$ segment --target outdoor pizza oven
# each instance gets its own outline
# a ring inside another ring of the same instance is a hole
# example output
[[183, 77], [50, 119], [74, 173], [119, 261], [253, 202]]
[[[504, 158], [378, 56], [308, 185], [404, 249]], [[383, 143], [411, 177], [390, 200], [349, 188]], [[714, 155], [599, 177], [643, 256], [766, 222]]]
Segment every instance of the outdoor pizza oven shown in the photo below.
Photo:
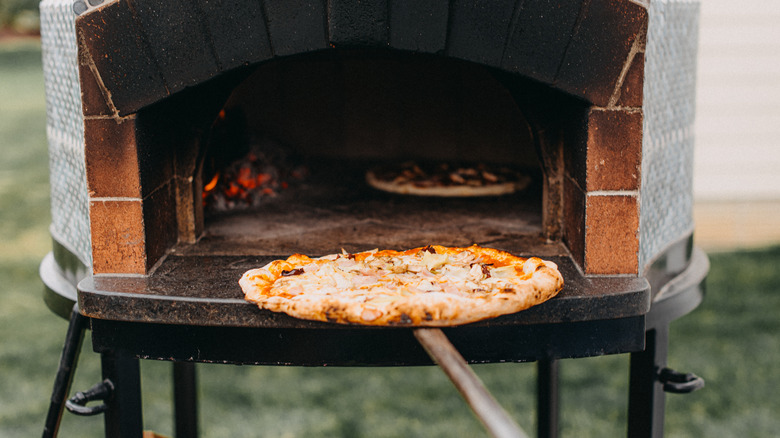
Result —
[[[47, 47], [53, 175], [65, 184], [53, 184], [54, 240], [96, 274], [148, 275], [166, 255], [176, 251], [258, 252], [277, 236], [265, 221], [253, 223], [253, 213], [204, 214], [202, 189], [215, 177], [214, 159], [239, 158], [250, 142], [282, 149], [302, 162], [314, 185], [333, 182], [322, 171], [359, 173], [372, 163], [405, 160], [482, 161], [518, 164], [534, 178], [526, 193], [511, 199], [477, 200], [471, 209], [477, 217], [496, 216], [492, 223], [474, 232], [420, 233], [418, 238], [437, 237], [442, 244], [496, 243], [513, 249], [524, 246], [570, 256], [586, 275], [639, 275], [673, 243], [691, 236], [691, 181], [693, 86], [688, 77], [696, 45], [683, 26], [658, 19], [648, 38], [648, 5], [638, 1], [616, 0], [593, 2], [499, 2], [487, 6], [479, 2], [276, 2], [108, 2], [94, 6], [76, 2], [75, 35], [64, 32]], [[323, 241], [317, 252], [353, 245], [363, 248], [433, 243], [405, 238], [409, 230], [390, 233], [329, 238], [322, 225], [303, 239], [286, 239], [281, 252], [307, 250], [311, 239]], [[274, 216], [274, 221], [313, 227], [312, 212], [292, 208], [293, 214]], [[349, 211], [378, 205], [363, 197], [339, 211], [337, 228], [351, 227]], [[439, 215], [440, 202], [411, 200], [412, 208]], [[338, 190], [321, 190], [319, 206], [338, 203]], [[68, 49], [72, 59], [55, 58]], [[402, 213], [388, 220], [403, 222]], [[370, 191], [352, 186], [369, 198]], [[348, 184], [362, 184], [358, 176]]]
[[[667, 324], [699, 305], [707, 257], [692, 246], [692, 163], [698, 4], [687, 0], [445, 1], [389, 0], [167, 0], [42, 0], [41, 18], [51, 176], [53, 249], [40, 266], [50, 308], [71, 318], [72, 328], [89, 320], [94, 350], [104, 356], [103, 372], [137, 387], [137, 357], [170, 360], [180, 367], [191, 362], [318, 365], [407, 365], [432, 363], [409, 329], [373, 329], [300, 320], [262, 310], [244, 301], [237, 280], [245, 270], [296, 253], [313, 255], [378, 248], [401, 249], [430, 245], [465, 246], [476, 243], [524, 256], [540, 256], [557, 262], [566, 283], [558, 296], [532, 309], [448, 330], [447, 335], [468, 362], [540, 361], [540, 420], [554, 430], [556, 402], [554, 397], [555, 359], [632, 352], [629, 432], [663, 429], [663, 390], [690, 391], [702, 380], [675, 382], [679, 374], [665, 373]], [[436, 197], [387, 193], [368, 186], [365, 173], [379, 164], [436, 162], [513, 167], [531, 179], [525, 190], [496, 196]], [[140, 396], [120, 392], [108, 401], [107, 426], [117, 423], [119, 405], [140, 406]], [[66, 351], [81, 341], [75, 328], [66, 342]], [[136, 408], [120, 420], [140, 424]], [[54, 424], [63, 406], [52, 406]]]

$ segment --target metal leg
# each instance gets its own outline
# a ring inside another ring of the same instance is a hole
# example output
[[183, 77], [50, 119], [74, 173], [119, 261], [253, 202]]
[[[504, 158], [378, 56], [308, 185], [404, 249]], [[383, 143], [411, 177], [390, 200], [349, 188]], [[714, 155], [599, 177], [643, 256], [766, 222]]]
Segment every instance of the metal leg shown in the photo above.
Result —
[[74, 305], [72, 311], [58, 370], [55, 380], [43, 434], [43, 438], [56, 437], [62, 416], [66, 400], [68, 396], [75, 372], [85, 330], [88, 328], [89, 319], [79, 313], [78, 307]]
[[175, 418], [175, 428], [176, 438], [194, 438], [198, 436], [197, 388], [196, 373], [195, 364], [190, 362], [173, 362], [173, 369], [174, 393]]
[[537, 362], [537, 433], [539, 438], [554, 438], [558, 437], [559, 401], [558, 374], [558, 361], [554, 359], [544, 359]]
[[658, 371], [666, 367], [668, 343], [668, 325], [646, 331], [646, 346], [645, 351], [631, 354], [630, 367], [630, 373], [628, 425], [628, 437], [633, 438], [659, 438], [663, 436], [665, 401], [663, 386], [658, 377]]
[[135, 357], [121, 351], [110, 351], [101, 353], [103, 378], [113, 382], [114, 388], [112, 397], [106, 401], [107, 409], [105, 413], [105, 434], [107, 438], [141, 438], [143, 433], [142, 407], [141, 396], [139, 360]]

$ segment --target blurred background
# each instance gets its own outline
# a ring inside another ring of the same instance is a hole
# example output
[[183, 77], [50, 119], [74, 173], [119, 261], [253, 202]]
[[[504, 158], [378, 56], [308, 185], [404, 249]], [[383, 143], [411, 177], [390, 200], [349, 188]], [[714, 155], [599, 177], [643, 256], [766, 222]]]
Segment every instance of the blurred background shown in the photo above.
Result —
[[709, 249], [725, 250], [730, 248], [764, 246], [780, 241], [780, 110], [780, 29], [776, 24], [780, 16], [780, 2], [769, 0], [753, 0], [749, 2], [734, 2], [726, 0], [707, 0], [701, 5], [696, 117], [696, 148], [694, 166], [694, 181], [696, 233], [697, 243]]
[[[696, 394], [667, 396], [666, 436], [675, 437], [774, 437], [780, 429], [780, 337], [780, 147], [780, 26], [780, 2], [769, 0], [742, 1], [706, 0], [701, 6], [694, 189], [695, 197], [696, 243], [710, 253], [712, 264], [704, 303], [691, 314], [672, 324], [669, 364], [676, 369], [701, 375], [708, 385]], [[47, 310], [42, 301], [38, 265], [51, 247], [48, 229], [50, 217], [44, 95], [36, 0], [0, 0], [0, 335], [0, 437], [40, 436], [67, 323]], [[485, 432], [442, 372], [434, 367], [396, 369], [328, 369], [223, 366], [199, 364], [202, 437], [274, 436], [304, 437], [317, 436], [482, 436]], [[628, 356], [623, 355], [561, 361], [561, 436], [596, 437], [625, 435]], [[528, 433], [534, 434], [534, 364], [498, 364], [473, 367], [491, 391]], [[142, 365], [145, 427], [172, 436], [170, 367], [167, 363], [144, 361]], [[64, 415], [60, 437], [102, 437], [102, 419]], [[99, 362], [86, 337], [73, 390], [84, 390], [99, 380]]]

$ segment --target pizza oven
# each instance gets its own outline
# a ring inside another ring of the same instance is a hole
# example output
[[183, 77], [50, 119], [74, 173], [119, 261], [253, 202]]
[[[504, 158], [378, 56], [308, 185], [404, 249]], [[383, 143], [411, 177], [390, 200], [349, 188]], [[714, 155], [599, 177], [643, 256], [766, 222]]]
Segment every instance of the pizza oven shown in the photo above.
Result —
[[[54, 218], [53, 237], [96, 274], [148, 275], [168, 254], [219, 241], [218, 252], [256, 253], [277, 238], [262, 219], [254, 225], [253, 214], [204, 215], [202, 188], [213, 179], [215, 160], [240, 157], [252, 141], [299, 158], [317, 185], [335, 180], [320, 173], [344, 166], [359, 174], [361, 164], [404, 160], [479, 161], [511, 163], [528, 171], [534, 182], [523, 197], [476, 201], [471, 213], [496, 217], [482, 235], [454, 230], [404, 239], [409, 230], [382, 234], [386, 242], [357, 231], [352, 239], [329, 237], [305, 210], [270, 220], [293, 226], [298, 222], [318, 231], [284, 247], [284, 252], [303, 249], [316, 239], [329, 249], [427, 243], [431, 237], [444, 244], [523, 242], [522, 246], [555, 246], [554, 252], [568, 253], [586, 275], [640, 275], [670, 244], [691, 234], [691, 135], [693, 87], [689, 84], [664, 85], [672, 73], [688, 80], [686, 67], [684, 54], [673, 59], [662, 52], [647, 63], [648, 6], [636, 1], [507, 3], [487, 8], [467, 2], [424, 4], [391, 1], [365, 4], [331, 2], [267, 3], [112, 2], [81, 8], [72, 43], [78, 75], [70, 71], [70, 105], [50, 113], [55, 119], [65, 109], [79, 128], [70, 130], [69, 143], [83, 143], [84, 163], [55, 163], [54, 167], [69, 165], [76, 209]], [[340, 220], [324, 228], [345, 229], [368, 218], [371, 213], [358, 213], [352, 222], [345, 209], [359, 210], [364, 198], [323, 216]], [[447, 207], [435, 202], [412, 201], [421, 216], [446, 215]], [[696, 44], [680, 35], [663, 38], [694, 54]], [[335, 189], [321, 191], [319, 204], [333, 204]], [[60, 128], [52, 141], [65, 141]], [[405, 222], [399, 215], [388, 228]], [[55, 191], [55, 202], [65, 195]]]
[[[240, 301], [232, 273], [265, 258], [300, 253], [317, 254], [385, 248], [399, 249], [435, 244], [462, 246], [476, 243], [516, 253], [552, 258], [563, 266], [570, 295], [590, 299], [582, 308], [551, 307], [555, 322], [636, 317], [642, 320], [667, 281], [689, 268], [693, 258], [692, 183], [694, 88], [698, 3], [680, 0], [530, 1], [251, 1], [45, 0], [41, 3], [52, 183], [52, 252], [41, 269], [54, 301], [75, 296], [78, 280], [81, 312], [96, 320], [125, 320], [181, 324], [202, 318], [204, 325], [243, 325], [258, 309], [226, 310]], [[382, 192], [366, 185], [365, 173], [375, 165], [407, 161], [481, 163], [517, 168], [532, 179], [525, 190], [507, 195], [454, 198], [407, 196]], [[262, 156], [247, 185], [241, 185], [241, 163], [255, 162]], [[171, 304], [171, 297], [184, 296], [202, 287], [198, 309], [189, 298]], [[531, 311], [528, 323], [546, 318]], [[626, 340], [636, 350], [644, 340]]]

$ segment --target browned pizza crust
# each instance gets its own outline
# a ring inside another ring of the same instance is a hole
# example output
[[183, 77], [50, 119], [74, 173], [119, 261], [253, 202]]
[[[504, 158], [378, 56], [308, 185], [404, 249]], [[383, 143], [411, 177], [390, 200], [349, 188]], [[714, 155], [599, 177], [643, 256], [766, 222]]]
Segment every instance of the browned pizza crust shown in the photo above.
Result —
[[304, 319], [350, 324], [424, 326], [449, 326], [463, 324], [521, 311], [550, 299], [562, 289], [563, 279], [554, 263], [534, 257], [526, 259], [498, 250], [476, 246], [464, 248], [436, 246], [430, 246], [401, 252], [390, 250], [335, 254], [315, 259], [297, 253], [285, 260], [276, 260], [263, 267], [246, 272], [239, 281], [247, 299], [262, 308]]

